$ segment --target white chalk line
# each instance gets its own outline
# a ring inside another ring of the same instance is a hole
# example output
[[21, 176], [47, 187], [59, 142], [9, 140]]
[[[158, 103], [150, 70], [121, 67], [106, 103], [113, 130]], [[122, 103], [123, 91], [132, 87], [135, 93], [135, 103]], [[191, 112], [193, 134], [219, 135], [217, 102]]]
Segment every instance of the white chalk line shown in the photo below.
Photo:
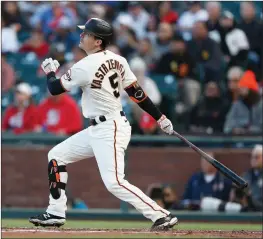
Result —
[[15, 232], [36, 232], [53, 233], [62, 233], [60, 232], [65, 233], [85, 233], [89, 232], [93, 233], [100, 232], [108, 232], [106, 231], [72, 231], [74, 230], [70, 231], [54, 230], [37, 229], [12, 229], [8, 230], [2, 230], [2, 232], [12, 232], [10, 233]]
[[87, 231], [79, 230], [64, 230], [66, 231], [60, 230], [55, 230], [37, 229], [3, 229], [2, 232], [7, 233], [14, 233], [18, 232], [31, 233], [29, 232], [38, 233], [67, 233], [71, 234], [76, 233], [84, 234], [91, 233], [112, 233], [131, 234], [156, 234], [161, 233], [170, 234], [174, 234], [178, 235], [178, 234], [182, 235], [186, 235], [187, 233], [178, 232], [174, 231], [168, 232], [159, 232], [141, 231], [136, 231], [138, 232], [132, 231], [121, 231], [99, 230], [85, 230]]

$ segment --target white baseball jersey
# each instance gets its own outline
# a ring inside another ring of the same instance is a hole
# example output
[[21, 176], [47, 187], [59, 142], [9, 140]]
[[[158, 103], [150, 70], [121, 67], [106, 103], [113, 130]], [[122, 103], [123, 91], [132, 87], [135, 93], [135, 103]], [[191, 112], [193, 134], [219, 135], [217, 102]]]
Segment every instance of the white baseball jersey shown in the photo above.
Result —
[[[125, 117], [118, 113], [122, 108], [120, 97], [120, 91], [127, 87], [136, 81], [136, 78], [131, 71], [127, 62], [124, 58], [109, 51], [103, 51], [88, 56], [77, 63], [65, 74], [61, 78], [61, 83], [66, 90], [71, 90], [74, 86], [80, 86], [83, 92], [82, 97], [82, 110], [85, 117], [91, 118], [102, 115], [112, 115], [111, 119], [105, 121], [96, 125], [92, 125], [73, 135], [50, 150], [48, 154], [48, 161], [56, 160], [58, 165], [65, 165], [95, 156], [102, 180], [106, 187], [110, 192], [121, 200], [128, 202], [132, 205], [147, 218], [151, 219], [154, 222], [160, 218], [166, 217], [170, 212], [162, 208], [154, 201], [146, 195], [138, 188], [127, 181], [124, 177], [125, 160], [124, 159], [125, 151], [131, 138], [131, 127], [129, 122]], [[54, 199], [51, 193], [49, 199], [49, 205], [46, 212], [61, 217], [66, 217], [67, 203], [67, 197], [65, 190], [61, 189], [61, 194], [59, 199]], [[62, 183], [67, 183], [68, 176], [67, 172], [60, 172], [60, 179]]]
[[125, 58], [110, 51], [104, 51], [89, 55], [78, 62], [71, 67], [66, 74], [61, 77], [61, 82], [64, 88], [69, 91], [74, 87], [79, 86], [83, 92], [81, 102], [83, 115], [87, 118], [90, 118], [111, 113], [122, 110], [120, 95], [120, 91], [132, 84], [137, 80], [130, 68]]

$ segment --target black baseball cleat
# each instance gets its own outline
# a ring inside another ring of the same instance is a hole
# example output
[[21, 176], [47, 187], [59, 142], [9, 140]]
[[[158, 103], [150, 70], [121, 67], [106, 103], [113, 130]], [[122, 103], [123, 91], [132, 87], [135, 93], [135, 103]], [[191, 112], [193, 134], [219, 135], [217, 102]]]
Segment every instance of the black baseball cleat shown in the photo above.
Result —
[[151, 227], [151, 231], [166, 231], [173, 227], [173, 226], [177, 224], [178, 220], [175, 216], [174, 218], [170, 213], [168, 216], [161, 218], [154, 222], [153, 226]]
[[59, 227], [65, 224], [65, 218], [63, 217], [56, 216], [48, 213], [44, 213], [36, 216], [34, 216], [29, 218], [29, 222], [33, 223], [35, 226], [50, 227]]

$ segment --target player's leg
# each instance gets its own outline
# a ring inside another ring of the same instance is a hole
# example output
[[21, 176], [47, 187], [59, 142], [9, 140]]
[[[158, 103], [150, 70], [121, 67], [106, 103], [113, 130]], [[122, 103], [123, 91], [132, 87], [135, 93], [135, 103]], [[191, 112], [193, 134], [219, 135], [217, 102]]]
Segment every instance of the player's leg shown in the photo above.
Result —
[[93, 151], [90, 145], [88, 134], [88, 129], [86, 129], [70, 137], [64, 141], [57, 145], [49, 151], [48, 156], [48, 167], [49, 187], [50, 191], [49, 200], [49, 205], [46, 211], [46, 213], [30, 218], [30, 222], [34, 223], [36, 225], [55, 225], [59, 226], [64, 224], [65, 220], [65, 216], [67, 199], [65, 192], [68, 176], [66, 165], [70, 163], [76, 162], [80, 160], [94, 156]]
[[[148, 218], [155, 222], [154, 229], [166, 227], [166, 228], [171, 227], [177, 223], [177, 218], [172, 218], [169, 211], [162, 208], [139, 189], [124, 179], [124, 154], [130, 139], [131, 130], [128, 122], [126, 122], [122, 119], [112, 122], [108, 122], [98, 127], [98, 131], [103, 132], [104, 136], [103, 138], [92, 138], [92, 146], [98, 165], [102, 179], [107, 189], [118, 198], [131, 204], [147, 218]], [[100, 132], [95, 132], [94, 135], [100, 134]]]

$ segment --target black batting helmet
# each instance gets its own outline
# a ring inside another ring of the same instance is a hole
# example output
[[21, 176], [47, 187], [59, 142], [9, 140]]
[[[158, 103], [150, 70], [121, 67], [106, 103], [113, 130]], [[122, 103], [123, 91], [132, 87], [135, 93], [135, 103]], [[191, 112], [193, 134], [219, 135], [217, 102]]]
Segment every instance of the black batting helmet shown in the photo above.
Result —
[[108, 45], [112, 36], [113, 32], [112, 26], [110, 24], [103, 20], [98, 18], [92, 18], [88, 20], [85, 25], [78, 25], [79, 28], [86, 32], [90, 32], [91, 33], [95, 36], [103, 40], [106, 45]]

